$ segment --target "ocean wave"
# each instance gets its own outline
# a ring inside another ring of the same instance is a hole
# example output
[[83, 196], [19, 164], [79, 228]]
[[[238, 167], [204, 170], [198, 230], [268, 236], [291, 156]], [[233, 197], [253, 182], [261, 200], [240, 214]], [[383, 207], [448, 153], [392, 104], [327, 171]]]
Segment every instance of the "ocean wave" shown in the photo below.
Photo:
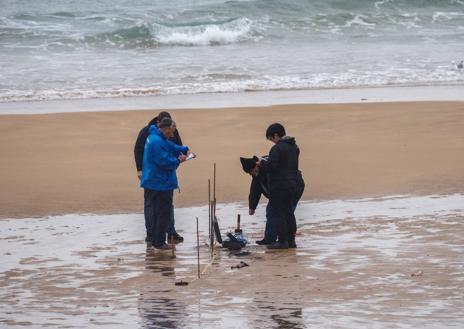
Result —
[[246, 18], [240, 18], [229, 22], [216, 24], [206, 24], [190, 26], [170, 27], [161, 25], [157, 25], [157, 32], [154, 38], [159, 44], [164, 45], [199, 46], [227, 44], [234, 43], [251, 39], [253, 36], [253, 32], [252, 28], [253, 22]]
[[271, 75], [254, 76], [246, 74], [212, 73], [200, 76], [188, 76], [176, 81], [171, 81], [163, 85], [159, 84], [147, 87], [115, 88], [102, 89], [98, 84], [91, 88], [87, 88], [67, 90], [0, 90], [0, 102], [37, 101], [73, 99], [134, 97], [208, 93], [284, 90], [320, 89], [359, 88], [367, 87], [400, 86], [435, 85], [451, 84], [464, 85], [464, 72], [454, 69], [450, 66], [440, 67], [432, 71], [425, 69], [396, 69], [392, 68], [384, 71], [370, 72], [351, 70], [335, 74], [329, 73], [316, 73], [305, 75], [289, 75], [285, 76]]

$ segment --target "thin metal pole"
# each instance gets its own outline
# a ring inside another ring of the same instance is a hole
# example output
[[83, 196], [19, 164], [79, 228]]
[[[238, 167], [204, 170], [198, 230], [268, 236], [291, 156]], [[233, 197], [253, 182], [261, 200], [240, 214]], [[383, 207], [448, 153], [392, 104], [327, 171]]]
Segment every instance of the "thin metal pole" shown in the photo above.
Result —
[[[211, 181], [212, 180], [208, 179], [208, 216], [209, 214], [208, 221], [208, 227], [209, 237], [209, 241], [211, 241], [211, 219], [212, 215], [211, 206], [212, 202], [211, 201]], [[210, 247], [211, 249], [211, 246]]]
[[213, 257], [214, 251], [214, 242], [215, 238], [214, 233], [214, 221], [216, 217], [216, 163], [214, 163], [213, 178], [213, 208], [211, 222], [211, 240], [212, 249], [211, 251]]
[[174, 238], [172, 235], [171, 240], [172, 254], [172, 258], [175, 258], [176, 257], [175, 252], [175, 245]]
[[213, 181], [213, 200], [216, 200], [216, 163], [214, 163]]
[[196, 220], [197, 238], [197, 263], [198, 279], [200, 279], [200, 258], [199, 241], [199, 221], [197, 216]]
[[211, 257], [213, 257], [214, 246], [214, 242], [213, 227], [213, 219], [212, 219], [214, 215], [214, 200], [212, 200], [211, 203], [211, 215], [212, 213], [210, 220], [210, 229], [211, 227], [210, 234], [210, 249]]

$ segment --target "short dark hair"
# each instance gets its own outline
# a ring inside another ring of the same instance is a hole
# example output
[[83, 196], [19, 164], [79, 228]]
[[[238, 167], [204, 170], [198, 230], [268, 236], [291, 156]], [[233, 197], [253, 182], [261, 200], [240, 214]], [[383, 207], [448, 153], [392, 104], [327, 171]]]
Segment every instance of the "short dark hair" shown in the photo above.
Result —
[[164, 128], [168, 127], [171, 128], [175, 127], [175, 123], [172, 119], [168, 118], [164, 118], [159, 122], [158, 127], [159, 128]]
[[163, 111], [159, 113], [158, 116], [158, 120], [160, 121], [165, 118], [167, 118], [172, 119], [172, 118], [169, 112]]
[[266, 131], [266, 138], [268, 139], [272, 137], [276, 134], [280, 137], [282, 137], [286, 135], [285, 129], [284, 126], [279, 123], [274, 123], [269, 126]]

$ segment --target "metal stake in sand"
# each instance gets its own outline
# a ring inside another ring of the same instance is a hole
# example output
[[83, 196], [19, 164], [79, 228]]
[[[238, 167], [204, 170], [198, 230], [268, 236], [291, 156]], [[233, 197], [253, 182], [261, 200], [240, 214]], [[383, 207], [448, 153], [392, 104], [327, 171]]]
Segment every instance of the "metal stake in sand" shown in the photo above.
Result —
[[240, 222], [241, 220], [241, 216], [239, 213], [237, 216], [237, 224], [235, 232], [237, 233], [241, 233], [242, 232], [241, 229], [240, 224], [241, 226]]
[[174, 238], [172, 235], [171, 240], [172, 254], [172, 258], [176, 258], [175, 251], [175, 245]]
[[[209, 241], [211, 241], [211, 220], [212, 216], [211, 212], [212, 212], [211, 208], [212, 204], [211, 197], [211, 182], [209, 178], [208, 181], [208, 216], [209, 214], [208, 223]], [[210, 247], [211, 249], [211, 246]]]
[[212, 258], [214, 254], [214, 222], [213, 224], [214, 219], [216, 216], [216, 163], [214, 163], [213, 178], [213, 208], [211, 220], [211, 247], [212, 245], [211, 253]]
[[196, 224], [197, 242], [197, 263], [198, 279], [200, 279], [200, 258], [199, 241], [199, 221], [197, 216], [196, 220]]

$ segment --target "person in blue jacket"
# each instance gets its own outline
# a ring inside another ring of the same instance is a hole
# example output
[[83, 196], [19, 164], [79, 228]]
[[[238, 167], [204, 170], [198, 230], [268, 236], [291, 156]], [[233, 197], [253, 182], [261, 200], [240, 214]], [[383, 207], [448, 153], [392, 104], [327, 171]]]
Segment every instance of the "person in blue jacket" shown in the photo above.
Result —
[[147, 190], [146, 194], [149, 212], [148, 217], [152, 226], [152, 230], [153, 238], [152, 243], [155, 249], [171, 249], [166, 243], [166, 231], [170, 220], [173, 203], [173, 190], [178, 189], [178, 183], [176, 172], [179, 165], [187, 159], [187, 155], [191, 153], [188, 147], [177, 145], [170, 140], [174, 134], [175, 128], [175, 124], [173, 120], [168, 118], [164, 118], [159, 122], [158, 127], [152, 125], [149, 129], [149, 135], [146, 140], [143, 158], [143, 168], [140, 186]]

